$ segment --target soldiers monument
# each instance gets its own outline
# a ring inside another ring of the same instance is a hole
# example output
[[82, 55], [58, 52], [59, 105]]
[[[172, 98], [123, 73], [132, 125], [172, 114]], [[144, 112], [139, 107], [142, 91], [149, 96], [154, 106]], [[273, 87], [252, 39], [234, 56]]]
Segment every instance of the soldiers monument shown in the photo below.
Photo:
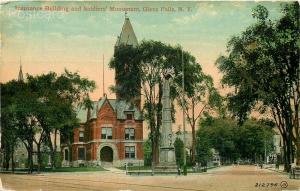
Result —
[[172, 127], [171, 108], [170, 91], [170, 87], [169, 76], [166, 76], [163, 84], [162, 109], [162, 122], [160, 152], [159, 164], [157, 167], [159, 168], [172, 170], [176, 170], [175, 149], [173, 144], [172, 133]]

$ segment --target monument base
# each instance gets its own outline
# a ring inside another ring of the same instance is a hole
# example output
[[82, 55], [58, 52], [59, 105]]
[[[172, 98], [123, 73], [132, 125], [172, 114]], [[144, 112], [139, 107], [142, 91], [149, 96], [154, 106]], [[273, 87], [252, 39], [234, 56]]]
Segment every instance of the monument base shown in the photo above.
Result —
[[160, 147], [160, 155], [159, 162], [163, 164], [168, 163], [175, 163], [176, 165], [175, 152], [175, 148], [173, 147]]
[[167, 172], [165, 173], [173, 172], [177, 172], [177, 167], [175, 157], [175, 148], [173, 147], [161, 147], [160, 150], [160, 157], [159, 164], [155, 166], [155, 171], [158, 172]]
[[171, 173], [172, 174], [176, 173], [175, 174], [179, 173], [178, 172], [178, 169], [176, 163], [170, 164], [169, 163], [163, 164], [159, 163], [161, 164], [157, 164], [159, 165], [155, 166], [154, 171], [154, 173], [167, 174]]

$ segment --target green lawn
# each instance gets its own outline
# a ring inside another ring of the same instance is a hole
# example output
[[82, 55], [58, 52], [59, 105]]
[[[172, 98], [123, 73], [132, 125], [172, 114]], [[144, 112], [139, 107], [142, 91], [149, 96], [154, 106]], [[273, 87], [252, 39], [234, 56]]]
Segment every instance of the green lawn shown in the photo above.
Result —
[[[47, 168], [41, 169], [40, 173], [41, 172], [87, 172], [104, 171], [108, 171], [101, 167], [60, 167], [55, 169]], [[16, 173], [21, 172], [26, 172], [29, 170], [25, 168], [19, 169], [18, 168], [14, 170]], [[11, 170], [8, 171], [2, 170], [2, 172], [11, 172]], [[33, 172], [36, 172], [37, 170], [38, 169], [33, 169]]]
[[104, 168], [100, 167], [63, 167], [59, 168], [53, 169], [47, 168], [40, 171], [44, 172], [88, 172], [103, 171], [107, 171]]
[[[128, 169], [130, 171], [134, 171], [143, 170], [141, 171], [146, 170], [150, 170], [152, 169], [151, 166], [129, 166]], [[189, 173], [194, 172], [192, 167], [190, 166], [188, 166], [187, 169]], [[207, 170], [219, 167], [217, 166], [211, 166], [206, 168], [208, 169]], [[121, 167], [116, 167], [121, 170], [125, 170], [125, 167], [123, 166]]]

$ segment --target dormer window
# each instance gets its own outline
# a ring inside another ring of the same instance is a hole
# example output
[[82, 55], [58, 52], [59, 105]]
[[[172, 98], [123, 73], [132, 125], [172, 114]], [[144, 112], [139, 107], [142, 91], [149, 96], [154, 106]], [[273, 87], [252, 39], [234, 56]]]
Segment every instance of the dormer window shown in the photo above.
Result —
[[129, 120], [133, 120], [133, 113], [127, 113], [126, 115], [126, 119]]

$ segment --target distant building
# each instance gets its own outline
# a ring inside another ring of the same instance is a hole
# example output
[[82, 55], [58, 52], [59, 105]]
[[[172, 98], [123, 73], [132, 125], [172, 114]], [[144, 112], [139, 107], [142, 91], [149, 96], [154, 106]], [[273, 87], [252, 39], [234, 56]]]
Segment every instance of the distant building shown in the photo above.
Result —
[[[74, 142], [68, 145], [67, 143], [61, 145], [62, 149], [63, 163], [62, 161], [63, 166], [101, 166], [106, 165], [121, 166], [127, 163], [143, 165], [143, 117], [140, 110], [141, 102], [140, 96], [132, 98], [132, 102], [126, 102], [118, 93], [115, 99], [108, 99], [105, 95], [97, 101], [93, 102], [92, 108], [88, 109], [82, 107], [78, 109], [77, 117], [80, 121], [80, 127], [74, 128]], [[125, 19], [120, 36], [118, 38], [115, 47], [122, 45], [132, 46], [136, 46], [138, 43], [131, 24], [129, 18], [125, 16]], [[116, 86], [120, 86], [120, 82], [116, 81]], [[124, 63], [124, 70], [126, 67], [126, 63]]]
[[208, 161], [208, 166], [220, 166], [221, 164], [221, 158], [219, 152], [214, 149], [211, 149], [212, 155], [212, 160], [210, 161]]

